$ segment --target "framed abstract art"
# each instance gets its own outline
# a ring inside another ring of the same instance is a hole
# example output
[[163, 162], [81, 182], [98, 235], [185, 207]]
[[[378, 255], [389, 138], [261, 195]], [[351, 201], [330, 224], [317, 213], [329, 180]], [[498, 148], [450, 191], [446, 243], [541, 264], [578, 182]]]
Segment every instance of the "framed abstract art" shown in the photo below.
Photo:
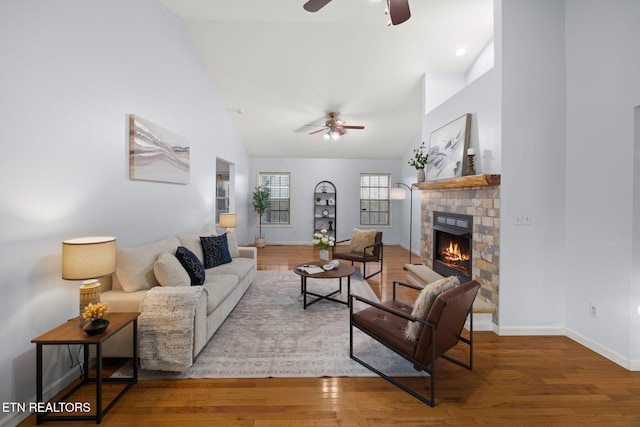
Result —
[[466, 170], [466, 158], [465, 154], [469, 144], [469, 140], [471, 123], [471, 114], [466, 114], [434, 131], [430, 135], [428, 158], [426, 169], [426, 181], [433, 181], [450, 178], [459, 177], [463, 175], [463, 171]]
[[129, 126], [129, 147], [130, 169], [130, 179], [137, 180], [155, 181], [182, 184], [188, 184], [190, 172], [190, 145], [187, 140], [149, 121], [134, 115], [130, 115]]

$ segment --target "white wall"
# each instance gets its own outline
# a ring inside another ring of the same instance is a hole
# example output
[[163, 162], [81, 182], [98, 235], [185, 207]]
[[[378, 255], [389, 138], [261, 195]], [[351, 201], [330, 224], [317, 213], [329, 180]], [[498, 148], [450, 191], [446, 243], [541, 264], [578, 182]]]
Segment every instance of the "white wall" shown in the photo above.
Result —
[[[313, 233], [313, 217], [314, 189], [318, 182], [326, 180], [332, 182], [336, 187], [337, 195], [336, 199], [338, 240], [350, 238], [352, 229], [359, 227], [359, 183], [360, 173], [392, 173], [392, 183], [398, 182], [398, 160], [362, 159], [342, 159], [252, 158], [250, 164], [250, 176], [251, 190], [257, 185], [257, 173], [262, 172], [289, 172], [291, 176], [291, 226], [262, 226], [267, 244], [311, 244]], [[383, 231], [383, 243], [388, 244], [398, 244], [398, 230], [401, 226], [401, 219], [405, 216], [398, 209], [398, 202], [392, 202], [392, 227], [360, 227], [361, 228], [373, 228]], [[251, 210], [251, 239], [258, 235], [257, 214]]]
[[[510, 0], [502, 2], [500, 63], [502, 74], [502, 154], [500, 296], [499, 308], [500, 330], [502, 334], [563, 333], [565, 307], [564, 302], [566, 286], [564, 221], [565, 217], [565, 132], [564, 4], [555, 0]], [[532, 225], [513, 225], [516, 214], [529, 214]]]
[[495, 49], [494, 40], [492, 39], [487, 44], [483, 50], [469, 68], [465, 74], [465, 78], [466, 84], [468, 84], [475, 80], [486, 72], [494, 67], [495, 63]]
[[[430, 134], [439, 128], [467, 113], [472, 113], [472, 120], [469, 147], [474, 149], [476, 153], [475, 165], [477, 173], [500, 173], [501, 158], [500, 135], [500, 105], [499, 100], [500, 86], [498, 69], [490, 70], [436, 108], [424, 116], [423, 125], [423, 137], [428, 147]], [[407, 161], [412, 155], [413, 146], [405, 155]], [[407, 166], [408, 170], [415, 172], [411, 167]], [[406, 160], [402, 165], [407, 165]]]
[[631, 369], [636, 370], [640, 370], [640, 333], [640, 106], [635, 107], [634, 128], [634, 192], [633, 199], [634, 201], [632, 218], [633, 224], [633, 231], [632, 235], [633, 243], [632, 266], [632, 277], [630, 299], [630, 317], [631, 317], [629, 338], [630, 342], [630, 349]]
[[426, 73], [424, 77], [424, 115], [428, 114], [434, 109], [450, 98], [455, 94], [490, 70], [494, 67], [494, 42], [492, 39], [474, 61], [466, 72], [462, 73]]
[[436, 108], [456, 93], [463, 89], [466, 86], [465, 73], [427, 73], [424, 77], [424, 113], [427, 114], [431, 111]]
[[[566, 238], [567, 292], [567, 328], [586, 344], [610, 351], [609, 357], [624, 365], [629, 358], [640, 370], [640, 321], [637, 309], [640, 305], [640, 280], [636, 255], [640, 247], [634, 237], [640, 224], [637, 211], [639, 178], [635, 170], [638, 160], [634, 145], [634, 132], [639, 132], [635, 109], [640, 103], [640, 58], [638, 54], [640, 3], [636, 1], [566, 0], [567, 90]], [[589, 303], [598, 304], [599, 318], [594, 320], [588, 313]]]
[[[119, 247], [134, 246], [182, 232], [198, 231], [214, 219], [215, 157], [222, 157], [236, 164], [237, 208], [248, 210], [248, 157], [185, 27], [177, 17], [153, 0], [112, 0], [107, 2], [6, 0], [0, 1], [0, 141], [4, 150], [0, 160], [0, 294], [0, 402], [29, 402], [35, 400], [35, 347], [29, 340], [78, 314], [78, 283], [60, 279], [61, 241], [66, 238], [96, 234], [116, 235]], [[134, 181], [128, 179], [128, 151], [127, 116], [135, 113], [189, 139], [191, 148], [190, 184], [184, 185]], [[45, 391], [79, 370], [70, 370], [66, 349], [46, 348]], [[0, 413], [0, 424], [15, 423], [20, 419], [13, 414]]]

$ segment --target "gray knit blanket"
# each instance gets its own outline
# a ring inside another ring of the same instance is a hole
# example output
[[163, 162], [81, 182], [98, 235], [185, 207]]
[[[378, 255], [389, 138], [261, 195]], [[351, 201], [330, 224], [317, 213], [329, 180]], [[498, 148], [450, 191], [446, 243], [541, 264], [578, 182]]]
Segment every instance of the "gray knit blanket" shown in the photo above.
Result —
[[181, 372], [193, 365], [194, 324], [197, 301], [201, 294], [208, 291], [201, 286], [177, 287], [168, 287], [156, 286], [148, 291], [141, 305], [141, 314], [139, 318], [140, 332], [140, 362], [143, 369]]

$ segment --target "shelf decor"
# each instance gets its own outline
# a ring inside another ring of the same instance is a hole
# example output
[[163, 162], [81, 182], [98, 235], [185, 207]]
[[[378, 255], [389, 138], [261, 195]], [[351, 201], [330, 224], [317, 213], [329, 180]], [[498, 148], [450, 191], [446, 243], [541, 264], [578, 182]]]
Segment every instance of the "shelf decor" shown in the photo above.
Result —
[[334, 184], [328, 181], [321, 181], [315, 186], [313, 196], [313, 234], [320, 233], [323, 229], [327, 235], [335, 240], [337, 233], [337, 219], [336, 188]]
[[423, 141], [419, 147], [413, 150], [414, 156], [409, 160], [408, 164], [416, 169], [417, 173], [417, 182], [425, 182], [425, 167], [428, 161], [428, 153], [424, 153], [428, 150]]
[[104, 319], [104, 315], [109, 311], [108, 303], [103, 303], [91, 304], [91, 303], [86, 306], [82, 315], [83, 319], [87, 321], [83, 328], [87, 334], [91, 336], [99, 334], [105, 331], [109, 325], [109, 320]]
[[466, 168], [467, 160], [465, 154], [467, 151], [469, 143], [471, 122], [471, 114], [465, 114], [431, 133], [427, 164], [426, 181], [433, 181], [463, 176], [462, 173]]

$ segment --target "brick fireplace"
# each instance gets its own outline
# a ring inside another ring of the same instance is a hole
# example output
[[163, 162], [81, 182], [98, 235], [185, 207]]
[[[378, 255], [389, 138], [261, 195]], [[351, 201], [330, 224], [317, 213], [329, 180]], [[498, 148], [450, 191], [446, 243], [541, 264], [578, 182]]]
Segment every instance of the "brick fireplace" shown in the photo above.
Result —
[[499, 175], [477, 175], [441, 181], [414, 184], [421, 192], [421, 240], [420, 245], [422, 262], [434, 270], [434, 239], [437, 231], [434, 227], [435, 212], [453, 214], [452, 217], [469, 215], [472, 219], [471, 244], [471, 277], [482, 285], [477, 298], [496, 307], [493, 317], [493, 322], [498, 325], [499, 259], [500, 235], [500, 208]]

